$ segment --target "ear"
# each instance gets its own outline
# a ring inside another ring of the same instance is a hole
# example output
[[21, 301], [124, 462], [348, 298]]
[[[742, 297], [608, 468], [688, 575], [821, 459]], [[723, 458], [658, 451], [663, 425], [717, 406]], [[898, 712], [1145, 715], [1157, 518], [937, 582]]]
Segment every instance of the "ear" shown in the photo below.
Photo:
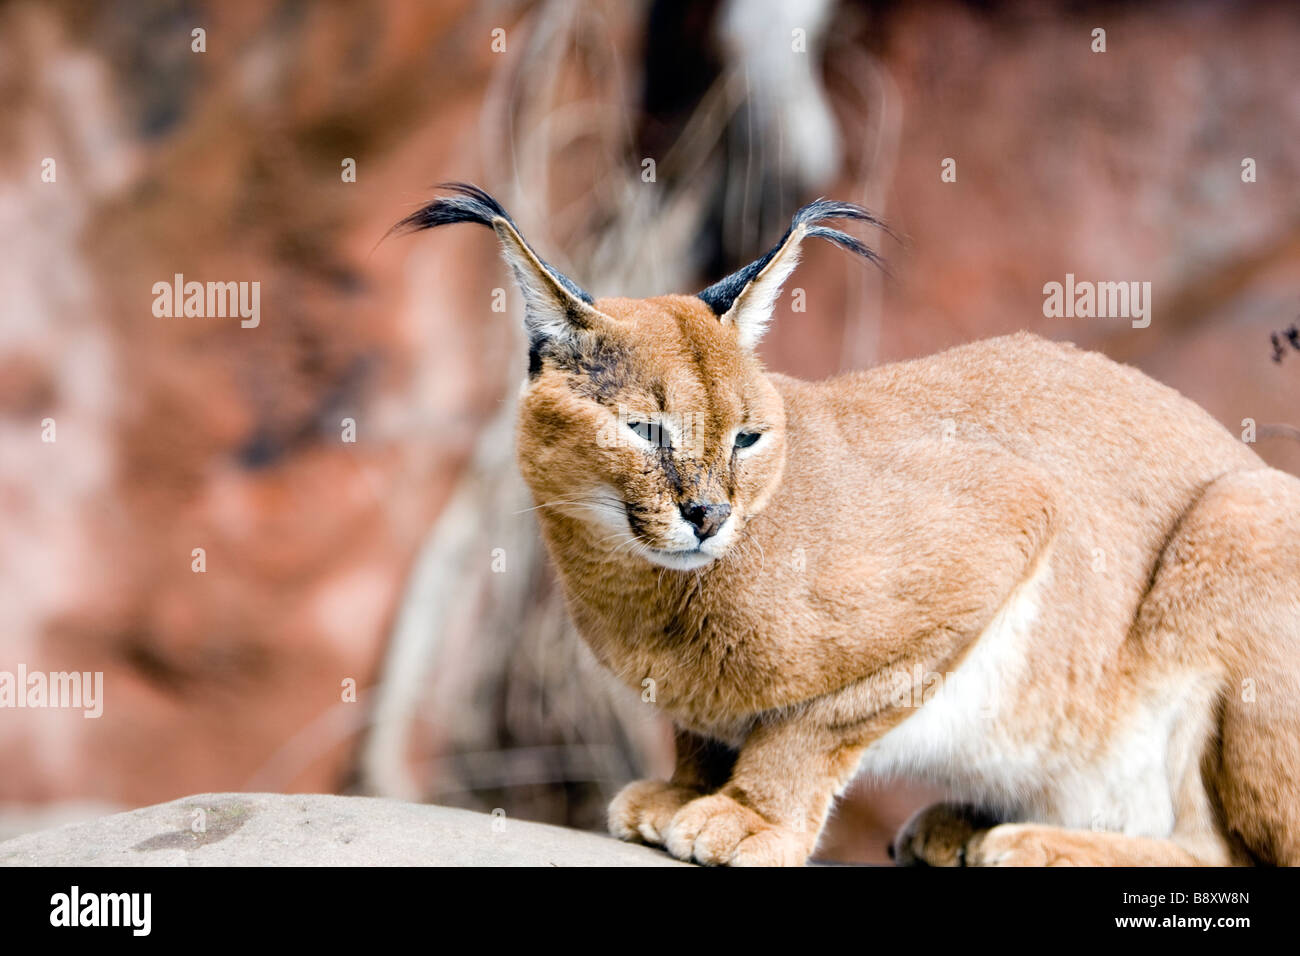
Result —
[[512, 270], [525, 302], [525, 323], [530, 342], [534, 347], [541, 341], [570, 339], [579, 332], [609, 319], [593, 307], [593, 298], [567, 277], [544, 262], [525, 241], [511, 218], [495, 199], [477, 186], [463, 183], [444, 183], [435, 188], [449, 190], [457, 195], [435, 200], [396, 224], [391, 231], [412, 232], [460, 222], [472, 222], [490, 227], [497, 233], [506, 260]]
[[802, 240], [809, 237], [826, 239], [879, 265], [881, 260], [874, 252], [854, 237], [840, 231], [820, 224], [826, 220], [843, 219], [859, 220], [884, 228], [883, 224], [862, 207], [853, 204], [820, 199], [798, 210], [780, 241], [762, 257], [697, 294], [722, 321], [736, 326], [742, 346], [753, 349], [766, 331], [783, 284], [798, 264]]

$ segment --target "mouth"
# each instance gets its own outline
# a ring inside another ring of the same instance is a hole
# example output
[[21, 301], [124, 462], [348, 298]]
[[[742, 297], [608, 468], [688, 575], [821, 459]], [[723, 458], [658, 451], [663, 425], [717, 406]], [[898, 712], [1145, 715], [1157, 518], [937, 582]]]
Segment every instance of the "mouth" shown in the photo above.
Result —
[[637, 542], [636, 553], [652, 564], [671, 570], [688, 571], [701, 569], [721, 558], [734, 537], [735, 519], [727, 519], [715, 533], [701, 540], [681, 517], [655, 544], [640, 510], [631, 504], [624, 502], [626, 529]]

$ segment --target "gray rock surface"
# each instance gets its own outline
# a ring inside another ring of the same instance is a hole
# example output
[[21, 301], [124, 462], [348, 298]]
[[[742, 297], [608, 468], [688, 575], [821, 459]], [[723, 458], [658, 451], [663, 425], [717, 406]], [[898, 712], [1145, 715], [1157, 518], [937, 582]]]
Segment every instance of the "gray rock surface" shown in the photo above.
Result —
[[29, 834], [0, 843], [0, 866], [227, 866], [294, 865], [358, 866], [379, 865], [507, 866], [649, 866], [682, 865], [655, 849], [626, 844], [605, 836], [451, 808], [367, 797], [229, 793], [200, 795]]

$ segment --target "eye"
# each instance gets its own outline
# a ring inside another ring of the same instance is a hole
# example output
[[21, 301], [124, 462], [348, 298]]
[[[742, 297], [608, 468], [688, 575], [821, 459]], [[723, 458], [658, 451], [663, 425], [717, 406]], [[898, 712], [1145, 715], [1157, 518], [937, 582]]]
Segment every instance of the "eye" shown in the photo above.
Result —
[[634, 421], [628, 423], [628, 427], [644, 440], [659, 448], [671, 448], [671, 440], [668, 434], [659, 423]]
[[734, 443], [735, 448], [740, 449], [748, 448], [752, 446], [758, 441], [762, 434], [761, 432], [747, 431], [743, 431], [737, 434]]

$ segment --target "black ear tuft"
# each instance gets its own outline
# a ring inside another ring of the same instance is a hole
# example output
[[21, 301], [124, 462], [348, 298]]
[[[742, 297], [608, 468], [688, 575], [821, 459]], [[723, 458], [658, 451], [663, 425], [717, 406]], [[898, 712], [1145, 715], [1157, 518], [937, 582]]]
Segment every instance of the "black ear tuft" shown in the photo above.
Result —
[[[450, 191], [457, 195], [436, 199], [392, 226], [390, 233], [407, 234], [444, 225], [469, 222], [495, 229], [497, 220], [504, 220], [515, 234], [519, 232], [513, 220], [497, 200], [477, 185], [459, 182], [439, 183], [435, 188]], [[562, 273], [537, 256], [538, 261], [567, 292], [589, 305], [594, 302], [593, 297]]]
[[862, 221], [889, 231], [888, 227], [863, 207], [851, 203], [828, 200], [823, 198], [808, 204], [797, 211], [781, 239], [763, 256], [697, 294], [719, 317], [730, 311], [737, 298], [785, 247], [798, 230], [802, 235], [798, 238], [811, 237], [826, 239], [882, 267], [884, 263], [877, 254], [858, 239], [838, 230], [818, 224], [827, 220], [846, 219]]
[[514, 225], [513, 220], [496, 199], [476, 185], [457, 182], [439, 183], [435, 188], [451, 191], [459, 195], [437, 199], [398, 222], [391, 231], [403, 234], [455, 223], [470, 222], [492, 227], [494, 219], [501, 218]]

